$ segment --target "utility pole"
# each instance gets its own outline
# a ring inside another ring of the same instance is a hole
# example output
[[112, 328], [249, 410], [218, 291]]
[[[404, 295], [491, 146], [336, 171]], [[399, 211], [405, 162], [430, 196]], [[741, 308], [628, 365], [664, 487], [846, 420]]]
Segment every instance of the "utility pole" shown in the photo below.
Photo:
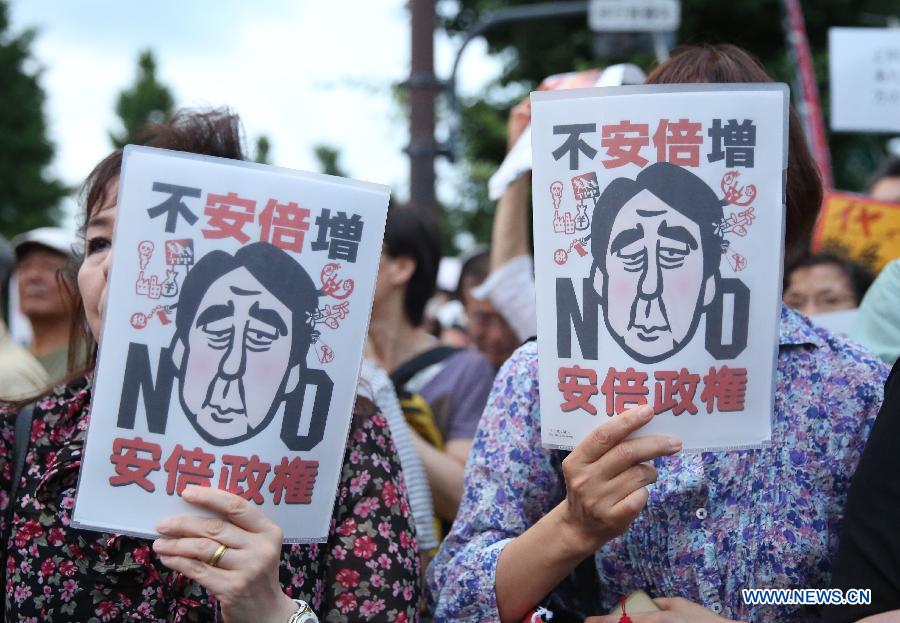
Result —
[[436, 17], [434, 0], [410, 0], [411, 14], [411, 72], [406, 85], [409, 91], [410, 119], [410, 142], [406, 150], [410, 159], [410, 204], [419, 209], [430, 211], [436, 216], [438, 211], [435, 189], [435, 159], [440, 151], [435, 137], [435, 102], [437, 94], [443, 85], [437, 79], [434, 72], [434, 33]]

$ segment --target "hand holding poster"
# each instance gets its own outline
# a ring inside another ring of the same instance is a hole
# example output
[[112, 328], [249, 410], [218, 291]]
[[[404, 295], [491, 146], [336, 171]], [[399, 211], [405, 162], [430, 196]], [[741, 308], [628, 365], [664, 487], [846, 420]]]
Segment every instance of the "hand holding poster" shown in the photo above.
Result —
[[680, 438], [688, 450], [757, 446], [770, 440], [783, 256], [783, 182], [787, 159], [787, 88], [782, 84], [618, 87], [532, 94], [534, 171], [533, 184], [536, 288], [555, 295], [538, 299], [542, 439], [544, 446], [571, 449], [606, 417], [638, 404], [651, 404], [658, 415], [640, 433], [668, 433]]
[[115, 247], [86, 446], [73, 521], [80, 527], [151, 537], [160, 518], [198, 512], [179, 498], [187, 484], [224, 488], [255, 503], [283, 529], [286, 542], [325, 541], [341, 469], [372, 299], [389, 193], [386, 187], [242, 162], [129, 146], [125, 151], [119, 189]]

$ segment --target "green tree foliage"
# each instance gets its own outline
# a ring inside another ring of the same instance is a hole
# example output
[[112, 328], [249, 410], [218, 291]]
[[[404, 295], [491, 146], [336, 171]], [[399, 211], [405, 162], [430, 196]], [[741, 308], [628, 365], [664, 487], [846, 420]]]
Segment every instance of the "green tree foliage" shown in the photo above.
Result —
[[127, 144], [132, 143], [137, 132], [149, 123], [158, 123], [166, 120], [172, 113], [174, 106], [174, 99], [168, 87], [158, 81], [156, 74], [156, 63], [151, 50], [145, 50], [139, 54], [137, 75], [132, 86], [121, 92], [116, 103], [116, 112], [121, 121], [122, 131], [115, 133], [110, 132], [110, 138], [115, 148], [120, 148]]
[[263, 164], [271, 164], [270, 158], [269, 156], [271, 145], [269, 138], [265, 135], [262, 135], [257, 138], [255, 145], [255, 152], [254, 161]]
[[38, 80], [39, 72], [33, 69], [35, 61], [30, 52], [34, 32], [29, 30], [14, 36], [9, 31], [8, 3], [0, 0], [0, 232], [7, 237], [36, 227], [54, 224], [59, 216], [59, 202], [68, 191], [62, 183], [48, 175], [47, 168], [53, 157], [54, 148], [46, 135], [46, 123], [43, 111], [44, 94]]
[[[478, 240], [487, 241], [482, 218], [474, 219], [464, 215], [490, 215], [494, 207], [487, 197], [486, 181], [500, 163], [505, 152], [506, 121], [509, 110], [545, 77], [557, 73], [632, 61], [647, 70], [655, 63], [652, 53], [629, 51], [628, 41], [621, 36], [607, 35], [605, 48], [611, 52], [597, 56], [594, 33], [588, 30], [586, 17], [569, 17], [505, 25], [486, 34], [490, 53], [509, 59], [500, 77], [481, 94], [464, 102], [462, 125], [462, 157], [467, 170], [466, 180], [459, 190], [459, 205], [449, 207], [464, 214], [453, 223], [459, 227], [461, 221], [470, 221]], [[775, 79], [793, 85], [794, 78], [784, 35], [780, 0], [681, 0], [681, 26], [677, 38], [678, 43], [734, 43], [747, 49], [757, 56]], [[805, 0], [803, 7], [824, 114], [827, 126], [829, 102], [827, 31], [832, 26], [885, 26], [885, 16], [897, 15], [897, 0]], [[835, 185], [844, 190], [861, 190], [884, 153], [885, 135], [830, 133], [829, 137]], [[534, 0], [439, 0], [439, 11], [444, 17], [442, 27], [451, 35], [462, 33], [487, 11], [534, 3]]]
[[319, 163], [319, 167], [322, 173], [343, 177], [348, 177], [348, 175], [340, 163], [340, 150], [333, 146], [325, 144], [314, 145], [314, 155]]

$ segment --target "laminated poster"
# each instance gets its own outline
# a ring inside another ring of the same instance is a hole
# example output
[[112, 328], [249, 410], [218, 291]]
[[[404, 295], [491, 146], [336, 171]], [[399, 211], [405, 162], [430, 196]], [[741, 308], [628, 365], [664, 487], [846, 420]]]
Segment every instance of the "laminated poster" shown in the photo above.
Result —
[[286, 543], [325, 541], [344, 456], [384, 230], [389, 190], [382, 186], [267, 166], [129, 145], [125, 151], [120, 184], [113, 259], [89, 424], [74, 513], [77, 527], [153, 537], [156, 523], [163, 517], [201, 512], [179, 498], [187, 484], [217, 487], [235, 493], [256, 504], [283, 529]]
[[638, 434], [666, 433], [680, 437], [688, 451], [757, 447], [770, 442], [780, 314], [784, 226], [784, 178], [786, 169], [788, 88], [778, 84], [730, 84], [726, 85], [662, 85], [597, 88], [532, 94], [534, 238], [537, 292], [546, 293], [537, 300], [542, 442], [546, 447], [571, 449], [608, 417], [636, 405], [651, 404], [658, 415]]

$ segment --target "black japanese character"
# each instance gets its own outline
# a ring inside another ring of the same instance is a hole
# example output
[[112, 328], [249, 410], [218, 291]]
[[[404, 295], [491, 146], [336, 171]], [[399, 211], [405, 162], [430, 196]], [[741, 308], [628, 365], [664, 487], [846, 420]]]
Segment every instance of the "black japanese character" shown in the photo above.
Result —
[[754, 167], [754, 153], [756, 141], [756, 128], [752, 120], [746, 119], [739, 123], [734, 119], [730, 119], [723, 128], [721, 119], [714, 119], [712, 124], [707, 133], [713, 140], [713, 149], [707, 156], [709, 162], [716, 162], [725, 158], [727, 167], [741, 166], [750, 168]]
[[338, 211], [336, 216], [332, 217], [329, 209], [323, 209], [321, 215], [316, 218], [317, 238], [310, 246], [312, 251], [320, 251], [328, 248], [328, 258], [332, 260], [342, 260], [355, 263], [359, 244], [361, 240], [364, 225], [360, 215], [354, 214], [350, 218], [345, 211]]
[[563, 135], [567, 134], [568, 136], [561, 146], [552, 152], [555, 160], [560, 160], [567, 152], [569, 155], [569, 164], [570, 170], [574, 170], [578, 169], [578, 163], [579, 151], [585, 154], [589, 159], [593, 159], [597, 155], [597, 150], [589, 146], [581, 137], [582, 134], [596, 132], [596, 124], [571, 124], [554, 126], [553, 131], [554, 135]]
[[191, 197], [200, 198], [202, 193], [201, 189], [175, 185], [155, 181], [151, 190], [158, 192], [168, 193], [171, 195], [161, 203], [147, 210], [149, 218], [155, 218], [165, 213], [166, 217], [165, 231], [171, 233], [176, 232], [177, 220], [180, 214], [189, 225], [193, 225], [199, 218], [181, 201], [185, 197]]

